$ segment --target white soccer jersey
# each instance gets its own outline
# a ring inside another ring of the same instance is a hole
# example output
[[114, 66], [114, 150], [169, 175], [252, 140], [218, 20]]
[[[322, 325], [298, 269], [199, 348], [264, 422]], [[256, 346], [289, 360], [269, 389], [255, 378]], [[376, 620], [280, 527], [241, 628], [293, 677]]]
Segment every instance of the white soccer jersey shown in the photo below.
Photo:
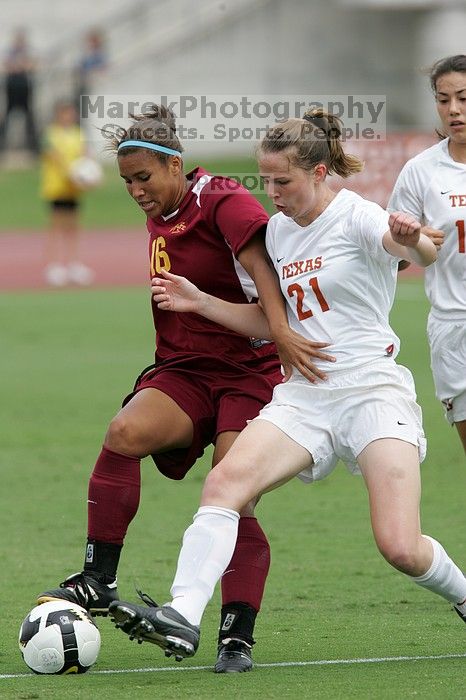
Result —
[[269, 221], [266, 240], [267, 248], [280, 280], [282, 292], [288, 303], [287, 307], [290, 326], [299, 333], [314, 341], [330, 342], [328, 352], [336, 357], [336, 363], [316, 361], [316, 365], [327, 373], [353, 368], [383, 356], [396, 357], [399, 347], [399, 340], [389, 325], [388, 318], [395, 292], [398, 259], [386, 252], [382, 243], [383, 234], [388, 230], [388, 214], [377, 204], [370, 202], [353, 192], [342, 189], [318, 218], [308, 226], [302, 227], [281, 212], [273, 216]]
[[425, 225], [441, 230], [446, 234], [436, 262], [425, 269], [425, 289], [434, 313], [440, 317], [451, 320], [463, 320], [466, 315], [466, 252], [465, 239], [466, 217], [466, 165], [454, 161], [449, 154], [448, 147], [449, 139], [445, 139], [408, 161], [403, 168], [397, 180], [388, 205], [389, 211], [404, 211], [412, 214]]

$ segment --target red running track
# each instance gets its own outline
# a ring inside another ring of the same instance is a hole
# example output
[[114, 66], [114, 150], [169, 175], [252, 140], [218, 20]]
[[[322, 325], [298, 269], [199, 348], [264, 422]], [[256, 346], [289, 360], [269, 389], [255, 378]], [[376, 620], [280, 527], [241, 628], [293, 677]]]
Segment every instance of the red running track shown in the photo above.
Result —
[[[82, 233], [80, 243], [81, 261], [93, 269], [95, 276], [94, 287], [128, 286], [148, 284], [149, 278], [148, 255], [148, 235], [143, 225], [141, 228], [133, 231], [117, 230], [102, 230]], [[43, 233], [16, 233], [0, 233], [0, 291], [48, 288], [43, 276], [43, 256], [45, 237]]]
[[[93, 287], [132, 286], [146, 285], [149, 281], [148, 252], [148, 235], [143, 226], [135, 231], [115, 230], [103, 230], [82, 233], [81, 240], [82, 261], [94, 270], [95, 276]], [[44, 233], [21, 233], [0, 233], [0, 292], [16, 290], [41, 289], [47, 288], [43, 275]], [[422, 270], [412, 264], [407, 270], [401, 273], [401, 277], [422, 275]]]

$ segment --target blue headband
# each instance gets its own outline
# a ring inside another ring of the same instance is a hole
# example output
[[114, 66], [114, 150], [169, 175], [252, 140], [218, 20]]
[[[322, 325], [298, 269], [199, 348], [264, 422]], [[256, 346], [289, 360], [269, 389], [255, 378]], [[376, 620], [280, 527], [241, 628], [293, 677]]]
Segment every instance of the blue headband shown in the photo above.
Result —
[[119, 152], [122, 148], [131, 147], [136, 147], [145, 148], [163, 153], [174, 156], [181, 156], [181, 152], [167, 147], [150, 142], [135, 140], [127, 140], [120, 143], [118, 147]]

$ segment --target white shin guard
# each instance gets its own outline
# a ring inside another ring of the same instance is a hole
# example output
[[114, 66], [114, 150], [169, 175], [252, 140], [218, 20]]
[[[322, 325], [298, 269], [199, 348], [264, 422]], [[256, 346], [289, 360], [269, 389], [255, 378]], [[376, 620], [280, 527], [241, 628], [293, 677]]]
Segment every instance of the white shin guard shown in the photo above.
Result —
[[205, 608], [213, 593], [215, 586], [231, 560], [236, 544], [239, 518], [239, 514], [232, 510], [220, 507], [201, 506], [193, 519], [193, 524], [185, 531], [175, 576], [171, 589], [173, 600], [170, 605], [179, 612], [193, 625], [199, 625]]

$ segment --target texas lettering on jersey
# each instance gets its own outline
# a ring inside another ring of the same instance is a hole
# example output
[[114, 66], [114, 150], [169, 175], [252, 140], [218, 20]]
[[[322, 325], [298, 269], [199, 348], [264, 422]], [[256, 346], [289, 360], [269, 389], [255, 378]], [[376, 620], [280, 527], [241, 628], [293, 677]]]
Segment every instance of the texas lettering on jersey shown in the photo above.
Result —
[[282, 279], [287, 279], [301, 274], [305, 274], [321, 268], [322, 266], [322, 256], [317, 256], [319, 257], [295, 261], [282, 265]]
[[[466, 251], [465, 230], [465, 220], [460, 219], [454, 222], [457, 230], [458, 240], [458, 252], [463, 255]], [[450, 204], [452, 208], [461, 207], [466, 207], [466, 194], [453, 194], [448, 197]]]
[[461, 207], [466, 206], [466, 194], [451, 194], [448, 198], [450, 201], [452, 207]]

